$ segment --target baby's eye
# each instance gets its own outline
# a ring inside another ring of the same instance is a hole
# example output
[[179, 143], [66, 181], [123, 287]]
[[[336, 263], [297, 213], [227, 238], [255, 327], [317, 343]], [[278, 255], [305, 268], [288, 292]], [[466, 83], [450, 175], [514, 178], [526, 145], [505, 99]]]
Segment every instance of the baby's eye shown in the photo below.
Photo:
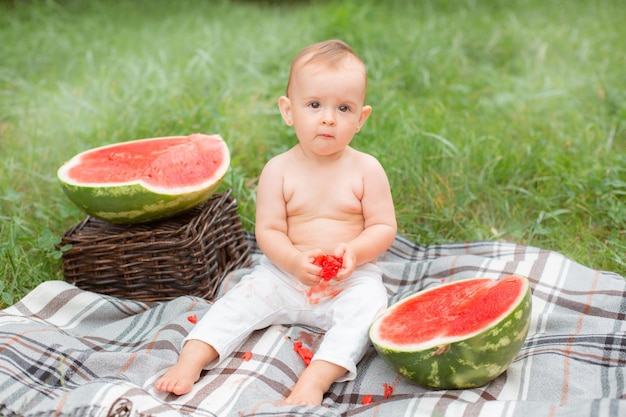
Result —
[[346, 112], [350, 111], [350, 107], [346, 105], [343, 105], [339, 106], [339, 111], [342, 112]]
[[317, 109], [321, 107], [320, 103], [316, 101], [309, 103], [309, 106], [314, 109]]

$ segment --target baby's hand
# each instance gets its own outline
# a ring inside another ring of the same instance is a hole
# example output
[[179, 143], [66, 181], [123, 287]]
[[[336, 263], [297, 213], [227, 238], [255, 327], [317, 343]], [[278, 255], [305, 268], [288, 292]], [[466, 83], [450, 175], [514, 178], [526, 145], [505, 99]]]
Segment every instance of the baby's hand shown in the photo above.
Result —
[[323, 254], [322, 250], [317, 249], [299, 253], [292, 261], [292, 274], [300, 280], [304, 285], [311, 286], [319, 284], [321, 280], [320, 275], [321, 268], [313, 263], [316, 257]]
[[335, 279], [340, 280], [346, 278], [351, 275], [354, 271], [356, 267], [356, 255], [350, 246], [344, 243], [340, 243], [337, 247], [333, 253], [333, 255], [342, 259], [342, 265], [337, 274]]

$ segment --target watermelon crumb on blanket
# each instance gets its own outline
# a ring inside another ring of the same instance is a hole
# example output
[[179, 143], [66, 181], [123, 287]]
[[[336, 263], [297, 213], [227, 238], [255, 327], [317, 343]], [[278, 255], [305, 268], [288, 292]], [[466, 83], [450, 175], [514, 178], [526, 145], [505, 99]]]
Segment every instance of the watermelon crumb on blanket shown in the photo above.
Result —
[[144, 139], [108, 145], [83, 152], [75, 156], [59, 168], [57, 175], [64, 191], [71, 201], [90, 215], [114, 223], [141, 223], [170, 217], [203, 203], [214, 193], [224, 177], [230, 165], [230, 155], [226, 143], [219, 135], [193, 134], [189, 136], [178, 136]]
[[381, 357], [405, 378], [425, 387], [435, 389], [460, 389], [477, 387], [487, 384], [505, 371], [516, 356], [524, 343], [530, 326], [531, 295], [528, 278], [518, 276], [509, 276], [501, 279], [477, 278], [453, 282], [419, 292], [408, 297], [391, 306], [373, 324], [370, 330], [370, 338]]
[[305, 366], [309, 366], [313, 355], [309, 348], [303, 347], [302, 341], [295, 341], [293, 344], [293, 349], [301, 358], [304, 362]]

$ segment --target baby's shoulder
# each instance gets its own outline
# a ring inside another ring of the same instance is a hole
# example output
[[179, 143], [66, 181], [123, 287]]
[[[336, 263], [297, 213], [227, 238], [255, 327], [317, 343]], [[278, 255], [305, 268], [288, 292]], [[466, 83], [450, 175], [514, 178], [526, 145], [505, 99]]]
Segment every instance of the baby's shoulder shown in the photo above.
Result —
[[288, 165], [293, 163], [294, 158], [292, 149], [283, 152], [272, 157], [265, 163], [265, 168], [272, 168], [274, 169]]
[[374, 156], [368, 153], [354, 149], [355, 148], [351, 148], [351, 163], [357, 166], [361, 167], [365, 169], [369, 169], [373, 167], [382, 167], [378, 159]]
[[277, 177], [284, 176], [286, 172], [287, 172], [293, 169], [291, 168], [294, 164], [294, 157], [291, 149], [284, 152], [276, 155], [270, 158], [266, 163], [263, 169], [262, 176], [270, 177]]

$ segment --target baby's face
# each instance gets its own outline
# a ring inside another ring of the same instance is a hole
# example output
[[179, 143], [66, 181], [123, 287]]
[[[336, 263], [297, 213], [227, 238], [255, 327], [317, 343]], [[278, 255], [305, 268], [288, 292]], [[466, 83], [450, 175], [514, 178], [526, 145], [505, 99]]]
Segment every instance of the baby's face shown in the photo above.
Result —
[[286, 119], [287, 124], [293, 124], [297, 136], [302, 146], [319, 155], [331, 155], [343, 150], [350, 142], [367, 118], [371, 109], [364, 106], [366, 83], [365, 69], [361, 63], [354, 59], [347, 58], [334, 67], [324, 63], [309, 63], [298, 69], [294, 74], [291, 81], [289, 92], [290, 120]]

